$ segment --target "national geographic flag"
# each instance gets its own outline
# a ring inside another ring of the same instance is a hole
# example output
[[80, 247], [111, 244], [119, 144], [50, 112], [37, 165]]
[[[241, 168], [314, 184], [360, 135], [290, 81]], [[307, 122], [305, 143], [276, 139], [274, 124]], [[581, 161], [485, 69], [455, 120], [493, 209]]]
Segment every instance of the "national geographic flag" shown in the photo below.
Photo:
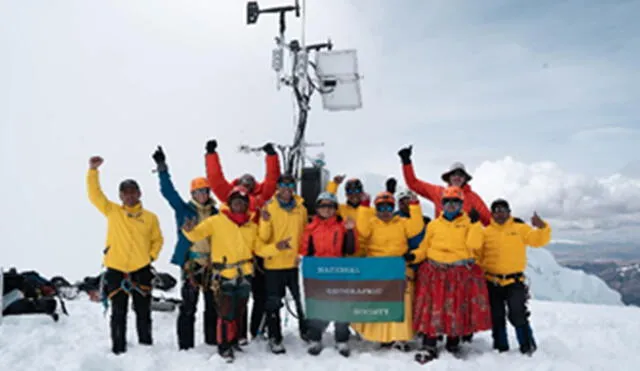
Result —
[[404, 322], [404, 308], [405, 272], [406, 266], [402, 257], [330, 258], [303, 257], [303, 275], [307, 318], [343, 322]]

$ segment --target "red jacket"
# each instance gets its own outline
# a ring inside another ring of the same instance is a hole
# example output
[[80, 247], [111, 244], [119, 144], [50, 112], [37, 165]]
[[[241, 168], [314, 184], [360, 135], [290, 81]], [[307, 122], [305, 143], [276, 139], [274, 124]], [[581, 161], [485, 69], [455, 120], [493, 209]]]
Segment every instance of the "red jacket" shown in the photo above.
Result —
[[[254, 211], [261, 206], [274, 195], [277, 185], [277, 181], [280, 176], [280, 165], [278, 155], [266, 155], [266, 175], [263, 182], [257, 183], [250, 196], [250, 201], [249, 210]], [[226, 179], [222, 170], [218, 153], [206, 154], [206, 162], [207, 178], [213, 192], [222, 203], [226, 203], [228, 195], [232, 188], [237, 185], [239, 180], [235, 178], [230, 184]]]
[[302, 236], [299, 250], [299, 254], [303, 256], [326, 257], [342, 257], [346, 255], [353, 254], [358, 249], [358, 239], [356, 229], [347, 230], [344, 225], [341, 218], [338, 215], [328, 219], [322, 219], [316, 215], [311, 222], [305, 228]]
[[[442, 213], [442, 207], [441, 196], [445, 187], [425, 182], [417, 179], [412, 164], [407, 164], [403, 166], [403, 174], [407, 187], [421, 196], [430, 200], [435, 205], [435, 216], [436, 218]], [[465, 197], [463, 205], [463, 209], [468, 214], [474, 207], [480, 215], [480, 220], [484, 226], [488, 226], [491, 221], [491, 212], [479, 195], [472, 190], [470, 185], [466, 184], [462, 189]]]

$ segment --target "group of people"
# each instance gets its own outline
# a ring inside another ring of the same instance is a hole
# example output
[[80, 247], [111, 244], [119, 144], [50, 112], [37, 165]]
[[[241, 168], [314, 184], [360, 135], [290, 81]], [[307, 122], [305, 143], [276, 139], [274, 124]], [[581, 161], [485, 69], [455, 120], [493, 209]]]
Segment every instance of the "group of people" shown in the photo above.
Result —
[[[362, 339], [404, 351], [410, 351], [409, 342], [417, 337], [420, 345], [415, 360], [424, 363], [438, 358], [438, 341], [444, 339], [446, 351], [458, 354], [464, 341], [471, 341], [474, 333], [491, 329], [494, 349], [503, 352], [509, 350], [506, 319], [515, 327], [520, 352], [531, 355], [536, 349], [527, 306], [528, 290], [525, 282], [526, 246], [545, 246], [551, 239], [550, 226], [536, 214], [531, 218], [531, 226], [512, 216], [508, 201], [497, 199], [488, 207], [469, 185], [472, 177], [459, 162], [441, 176], [445, 186], [427, 183], [416, 178], [411, 159], [412, 147], [403, 148], [398, 152], [407, 189], [398, 191], [396, 179], [388, 178], [385, 191], [371, 198], [360, 180], [335, 176], [315, 201], [315, 215], [309, 215], [303, 198], [296, 193], [296, 179], [288, 174], [281, 174], [279, 157], [270, 142], [262, 147], [266, 155], [266, 176], [262, 183], [247, 173], [229, 183], [222, 170], [215, 139], [206, 143], [206, 176], [192, 179], [189, 200], [184, 200], [173, 186], [164, 150], [160, 147], [151, 155], [157, 167], [161, 193], [174, 211], [178, 238], [171, 260], [182, 270], [181, 304], [177, 321], [178, 348], [184, 350], [194, 347], [194, 324], [200, 292], [204, 298], [203, 324], [205, 344], [217, 345], [220, 356], [230, 363], [249, 341], [267, 333], [269, 350], [276, 354], [285, 353], [280, 312], [287, 289], [294, 299], [301, 339], [308, 343], [308, 354], [317, 355], [323, 351], [322, 337], [329, 322], [305, 317], [300, 291], [299, 268], [301, 257], [401, 257], [407, 262], [404, 322], [374, 323], [334, 323], [336, 349], [344, 357], [351, 355], [348, 343], [352, 329]], [[140, 186], [131, 178], [120, 183], [120, 204], [109, 201], [99, 187], [98, 169], [104, 160], [98, 156], [90, 157], [87, 183], [90, 200], [108, 219], [107, 241], [104, 253], [104, 290], [111, 303], [111, 328], [112, 352], [119, 354], [126, 351], [126, 320], [130, 295], [133, 301], [139, 344], [152, 345], [150, 295], [153, 272], [151, 266], [161, 251], [163, 240], [157, 216], [142, 207]], [[418, 195], [429, 200], [436, 206], [434, 219], [422, 215]], [[343, 182], [347, 201], [340, 204], [335, 194]], [[247, 309], [250, 296], [252, 300], [251, 314]]]

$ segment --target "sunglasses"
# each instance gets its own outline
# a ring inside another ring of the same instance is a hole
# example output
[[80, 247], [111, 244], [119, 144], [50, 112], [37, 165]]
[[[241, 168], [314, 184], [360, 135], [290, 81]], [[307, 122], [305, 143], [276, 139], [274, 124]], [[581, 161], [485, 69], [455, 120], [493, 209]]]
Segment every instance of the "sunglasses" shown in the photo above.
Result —
[[494, 213], [508, 213], [510, 212], [509, 208], [503, 207], [504, 206], [500, 206], [495, 208], [491, 211]]
[[362, 189], [360, 188], [349, 188], [344, 190], [347, 192], [345, 193], [350, 195], [353, 194], [357, 194], [362, 193]]
[[209, 188], [200, 188], [192, 191], [193, 194], [209, 194], [210, 191]]
[[295, 183], [280, 183], [277, 185], [281, 188], [286, 188], [295, 189], [296, 185]]
[[445, 207], [452, 206], [456, 207], [460, 207], [463, 203], [461, 200], [457, 199], [442, 199], [442, 205]]
[[337, 205], [336, 205], [332, 203], [321, 203], [316, 206], [317, 209], [326, 208], [337, 209]]
[[380, 205], [376, 205], [376, 210], [379, 212], [393, 212], [394, 208], [394, 206], [390, 204], [378, 204]]

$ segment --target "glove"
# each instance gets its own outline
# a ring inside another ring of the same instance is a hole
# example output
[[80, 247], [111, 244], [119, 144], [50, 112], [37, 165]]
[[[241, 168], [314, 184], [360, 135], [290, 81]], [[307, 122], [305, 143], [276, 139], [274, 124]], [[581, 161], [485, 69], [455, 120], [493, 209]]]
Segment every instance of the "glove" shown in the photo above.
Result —
[[480, 218], [480, 215], [478, 211], [474, 208], [472, 208], [468, 215], [470, 219], [472, 224], [478, 222]]
[[275, 155], [276, 153], [276, 152], [272, 143], [266, 143], [262, 148], [263, 151], [268, 155]]
[[210, 140], [206, 143], [206, 148], [207, 154], [212, 154], [216, 152], [217, 145], [217, 141], [214, 139]]
[[403, 166], [404, 165], [411, 164], [411, 157], [410, 159], [412, 152], [412, 145], [401, 149], [398, 153], [402, 161]]
[[397, 182], [395, 178], [391, 177], [392, 178], [388, 178], [385, 185], [386, 185], [386, 191], [391, 193], [395, 195], [396, 191]]
[[405, 261], [410, 262], [414, 261], [416, 257], [414, 253], [410, 252], [408, 252], [404, 254], [403, 257]]
[[165, 164], [166, 162], [166, 157], [161, 146], [158, 146], [156, 150], [152, 155], [152, 157], [156, 164], [157, 165]]

